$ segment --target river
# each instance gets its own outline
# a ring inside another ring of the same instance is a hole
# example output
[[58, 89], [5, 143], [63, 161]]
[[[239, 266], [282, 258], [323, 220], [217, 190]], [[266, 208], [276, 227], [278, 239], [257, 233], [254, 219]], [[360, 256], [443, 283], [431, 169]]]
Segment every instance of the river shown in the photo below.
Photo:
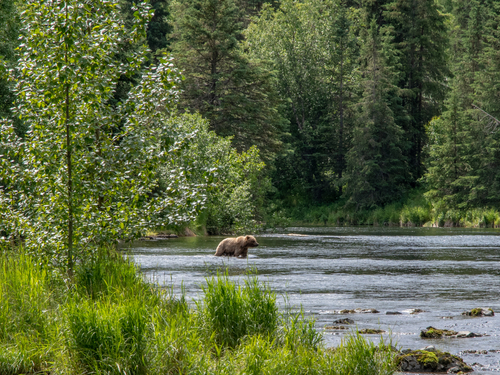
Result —
[[[213, 256], [218, 243], [224, 237], [191, 237], [154, 241], [142, 241], [131, 244], [130, 254], [148, 278], [163, 285], [172, 285], [176, 294], [184, 287], [187, 298], [192, 301], [200, 297], [201, 285], [207, 276], [227, 269], [231, 278], [240, 279], [251, 269], [281, 296], [286, 295], [289, 305], [298, 309], [301, 305], [306, 315], [315, 317], [317, 329], [323, 331], [326, 346], [334, 346], [339, 344], [346, 331], [324, 329], [338, 319], [347, 317], [354, 320], [358, 329], [371, 328], [387, 331], [382, 336], [386, 341], [390, 337], [398, 348], [418, 349], [429, 345], [460, 356], [475, 369], [473, 374], [500, 374], [500, 230], [489, 229], [369, 227], [332, 227], [310, 228], [288, 228], [280, 233], [267, 233], [256, 236], [261, 246], [249, 250], [248, 260]], [[429, 326], [457, 331], [470, 331], [488, 336], [472, 338], [420, 339], [419, 332]], [[460, 314], [475, 307], [488, 307], [497, 312], [497, 316], [471, 318]], [[379, 313], [338, 314], [339, 309], [377, 309]], [[376, 343], [381, 335], [364, 335]], [[422, 309], [423, 313], [411, 314], [410, 309]], [[386, 315], [397, 311], [401, 315]], [[475, 349], [481, 353], [469, 353]]]

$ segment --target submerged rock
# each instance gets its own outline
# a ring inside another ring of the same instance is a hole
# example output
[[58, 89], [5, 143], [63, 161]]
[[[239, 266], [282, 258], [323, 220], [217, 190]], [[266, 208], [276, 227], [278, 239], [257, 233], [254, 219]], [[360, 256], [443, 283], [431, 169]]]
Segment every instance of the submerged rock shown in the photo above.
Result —
[[345, 330], [350, 328], [345, 326], [339, 325], [341, 326], [335, 325], [333, 326], [325, 326], [324, 328], [328, 330]]
[[344, 319], [339, 319], [334, 321], [333, 324], [354, 324], [354, 320], [347, 318], [342, 318]]
[[410, 314], [417, 314], [425, 312], [424, 310], [420, 309], [416, 308], [418, 309], [410, 309]]
[[435, 350], [431, 351], [423, 350], [417, 350], [413, 351], [407, 350], [402, 352], [396, 358], [396, 363], [400, 371], [409, 372], [447, 372], [452, 373], [467, 372], [471, 372], [472, 368], [465, 363], [461, 358], [446, 352], [442, 352]]
[[402, 313], [397, 311], [388, 311], [387, 310], [386, 315], [402, 315]]
[[463, 350], [462, 353], [467, 354], [487, 354], [489, 353], [488, 350]]
[[478, 337], [482, 337], [485, 335], [474, 333], [475, 332], [465, 331], [458, 331], [455, 337], [460, 338], [469, 338]]
[[471, 310], [463, 312], [462, 315], [470, 316], [475, 317], [479, 317], [483, 316], [487, 317], [494, 316], [494, 311], [490, 308], [475, 308]]
[[408, 313], [413, 315], [416, 314], [422, 313], [426, 311], [425, 310], [417, 308], [412, 308], [414, 309], [407, 309], [403, 310], [404, 313]]
[[361, 334], [381, 334], [386, 332], [384, 330], [376, 329], [372, 329], [367, 328], [357, 331]]

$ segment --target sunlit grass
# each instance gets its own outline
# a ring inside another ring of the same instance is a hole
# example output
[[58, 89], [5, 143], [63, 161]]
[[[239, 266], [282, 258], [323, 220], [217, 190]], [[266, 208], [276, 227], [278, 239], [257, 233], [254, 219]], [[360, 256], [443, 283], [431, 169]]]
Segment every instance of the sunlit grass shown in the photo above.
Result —
[[336, 374], [390, 374], [393, 368], [392, 353], [384, 344], [376, 346], [358, 335], [347, 338], [341, 346], [333, 350], [324, 348], [321, 334], [314, 327], [314, 322], [297, 313], [278, 310], [276, 293], [251, 274], [239, 284], [231, 280], [227, 274], [207, 278], [197, 305], [190, 308], [183, 296], [174, 296], [171, 289], [164, 289], [144, 281], [135, 265], [109, 249], [95, 252], [95, 258], [77, 266], [73, 280], [69, 280], [48, 265], [38, 264], [30, 256], [21, 252], [3, 251], [0, 256], [0, 374], [28, 374], [41, 373], [64, 374]]

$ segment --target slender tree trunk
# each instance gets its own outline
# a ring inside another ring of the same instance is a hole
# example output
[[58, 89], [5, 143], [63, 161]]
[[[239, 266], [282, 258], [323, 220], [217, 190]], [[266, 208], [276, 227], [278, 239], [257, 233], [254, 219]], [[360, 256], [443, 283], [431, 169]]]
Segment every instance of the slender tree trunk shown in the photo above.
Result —
[[[68, 273], [71, 277], [73, 274], [73, 204], [73, 192], [72, 169], [72, 154], [70, 134], [69, 113], [70, 102], [69, 93], [69, 86], [68, 77], [66, 77], [65, 92], [65, 115], [66, 137], [66, 145], [67, 153], [66, 151], [68, 178], [67, 183], [68, 205], [68, 238], [67, 236], [68, 256], [67, 265], [68, 269]], [[65, 43], [65, 57], [66, 69], [68, 69], [68, 45]], [[68, 5], [66, 1], [65, 7], [66, 17], [66, 23], [68, 23]]]
[[[339, 130], [338, 155], [338, 177], [340, 181], [342, 179], [343, 165], [343, 161], [344, 157], [343, 152], [343, 138], [344, 124], [343, 119], [344, 121], [343, 104], [343, 59], [344, 55], [343, 46], [341, 43], [341, 50], [340, 73], [340, 87], [339, 110], [340, 117]], [[342, 186], [340, 183], [339, 188], [339, 194], [342, 195]]]
[[[216, 104], [217, 100], [217, 96], [216, 93], [218, 80], [216, 74], [217, 76], [217, 61], [218, 55], [217, 51], [213, 51], [212, 54], [212, 58], [210, 63], [211, 75], [210, 86], [209, 99], [209, 103], [211, 107], [210, 110], [214, 111]], [[218, 125], [216, 122], [215, 124], [213, 124], [215, 130], [217, 130]]]

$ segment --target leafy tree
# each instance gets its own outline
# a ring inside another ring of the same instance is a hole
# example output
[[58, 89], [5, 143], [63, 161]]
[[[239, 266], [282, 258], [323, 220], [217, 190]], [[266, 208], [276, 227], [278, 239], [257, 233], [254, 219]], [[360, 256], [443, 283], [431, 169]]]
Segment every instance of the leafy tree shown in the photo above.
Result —
[[268, 6], [263, 9], [260, 19], [249, 27], [247, 34], [250, 51], [255, 55], [270, 61], [278, 76], [278, 88], [280, 95], [288, 100], [286, 115], [289, 119], [291, 136], [287, 139], [291, 146], [293, 152], [281, 156], [276, 164], [275, 183], [279, 191], [293, 201], [298, 197], [303, 201], [309, 197], [312, 201], [323, 201], [335, 199], [337, 178], [343, 174], [345, 150], [349, 147], [348, 129], [350, 109], [354, 96], [355, 86], [354, 81], [357, 53], [351, 22], [355, 19], [355, 11], [342, 2], [332, 1], [311, 1], [304, 3], [284, 0], [276, 10]]
[[188, 114], [184, 113], [171, 118], [167, 121], [173, 125], [178, 124], [186, 134], [192, 134], [190, 141], [175, 158], [160, 167], [160, 185], [166, 185], [170, 179], [171, 171], [181, 168], [185, 171], [187, 179], [192, 186], [207, 186], [207, 195], [205, 207], [200, 214], [197, 221], [209, 234], [226, 234], [230, 233], [255, 230], [258, 225], [256, 219], [261, 219], [265, 213], [264, 200], [270, 185], [269, 179], [265, 175], [264, 164], [260, 158], [259, 151], [256, 147], [251, 147], [248, 151], [239, 153], [231, 146], [231, 138], [218, 137], [213, 131], [209, 131], [209, 123], [198, 114]]
[[21, 19], [25, 29], [21, 39], [20, 58], [12, 78], [15, 82], [17, 98], [16, 112], [30, 128], [24, 139], [16, 136], [11, 122], [4, 120], [1, 135], [2, 148], [6, 151], [1, 158], [0, 223], [8, 234], [24, 237], [27, 248], [37, 251], [72, 270], [77, 250], [84, 251], [87, 244], [109, 242], [138, 235], [147, 226], [153, 225], [160, 214], [170, 223], [178, 223], [193, 218], [202, 199], [197, 188], [189, 185], [182, 169], [173, 170], [164, 195], [154, 190], [157, 185], [155, 174], [159, 165], [173, 157], [189, 137], [173, 124], [165, 124], [170, 110], [174, 106], [178, 93], [176, 88], [181, 79], [171, 62], [165, 59], [157, 66], [144, 71], [139, 84], [131, 89], [127, 98], [119, 104], [112, 101], [117, 82], [120, 76], [134, 73], [145, 61], [145, 49], [130, 52], [126, 64], [117, 63], [116, 55], [121, 52], [120, 46], [123, 41], [133, 43], [144, 37], [146, 24], [151, 15], [148, 3], [138, 4], [132, 29], [126, 29], [118, 16], [118, 1], [94, 0], [83, 3], [77, 0], [28, 0]]
[[400, 197], [402, 193], [406, 179], [407, 167], [402, 153], [400, 140], [403, 134], [401, 129], [395, 122], [389, 103], [398, 92], [395, 83], [396, 76], [393, 68], [397, 63], [391, 43], [392, 35], [386, 30], [379, 31], [375, 18], [373, 18], [365, 38], [361, 56], [363, 60], [363, 98], [360, 103], [360, 111], [353, 137], [353, 146], [347, 154], [347, 170], [345, 175], [347, 206], [363, 209], [372, 208], [383, 205]]
[[18, 39], [21, 25], [20, 24], [19, 15], [16, 1], [2, 1], [0, 4], [0, 63], [0, 75], [0, 118], [9, 118], [16, 121], [16, 128], [19, 134], [23, 134], [26, 130], [22, 127], [22, 123], [12, 114], [11, 108], [15, 100], [11, 86], [8, 80], [8, 69], [11, 69], [16, 59], [15, 50], [18, 44]]
[[243, 38], [242, 13], [235, 0], [182, 0], [172, 4], [172, 18], [175, 29], [172, 42], [173, 53], [186, 78], [182, 86], [181, 107], [194, 112], [199, 112], [210, 121], [211, 128], [220, 136], [233, 136], [233, 144], [239, 150], [248, 150], [253, 144], [260, 148], [263, 157], [268, 161], [281, 148], [280, 135], [283, 130], [284, 122], [278, 111], [279, 101], [273, 83], [274, 77], [257, 59], [251, 60], [244, 54], [240, 42]]

